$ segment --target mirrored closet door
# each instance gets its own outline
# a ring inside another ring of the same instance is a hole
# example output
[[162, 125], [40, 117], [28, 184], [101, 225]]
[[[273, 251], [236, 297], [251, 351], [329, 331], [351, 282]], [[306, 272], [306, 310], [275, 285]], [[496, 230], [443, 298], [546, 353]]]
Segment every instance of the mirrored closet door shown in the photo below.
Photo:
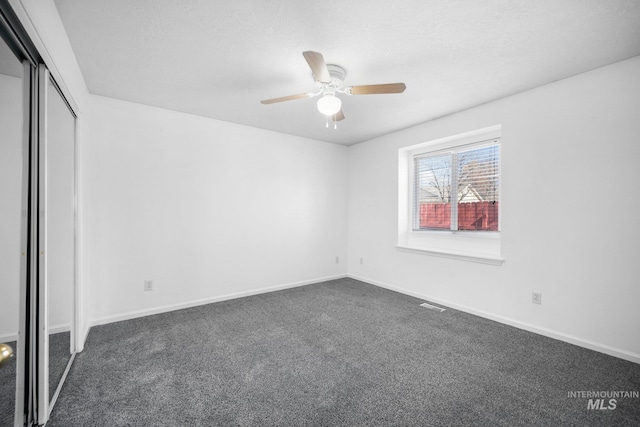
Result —
[[21, 422], [22, 407], [25, 373], [25, 338], [24, 323], [20, 317], [24, 316], [25, 268], [25, 233], [27, 224], [23, 215], [26, 211], [26, 173], [28, 156], [24, 150], [28, 140], [24, 133], [28, 128], [29, 84], [30, 68], [17, 57], [4, 39], [0, 36], [0, 426], [12, 426]]
[[73, 334], [74, 316], [75, 266], [76, 253], [75, 246], [76, 213], [75, 198], [75, 117], [57, 88], [50, 78], [47, 83], [46, 118], [46, 228], [46, 278], [47, 294], [49, 398], [51, 408], [54, 402], [74, 352]]
[[0, 426], [20, 426], [45, 425], [75, 356], [76, 294], [77, 290], [76, 179], [76, 116], [16, 14], [7, 2], [0, 0]]

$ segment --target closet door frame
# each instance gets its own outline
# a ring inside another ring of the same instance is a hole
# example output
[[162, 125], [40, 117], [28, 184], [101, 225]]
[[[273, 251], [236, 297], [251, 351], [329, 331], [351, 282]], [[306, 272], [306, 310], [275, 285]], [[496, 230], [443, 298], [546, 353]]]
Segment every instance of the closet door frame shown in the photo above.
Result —
[[[46, 211], [47, 166], [46, 157], [48, 83], [52, 82], [74, 117], [73, 153], [74, 179], [73, 221], [74, 225], [73, 248], [74, 272], [72, 294], [72, 309], [70, 339], [70, 350], [72, 354], [60, 384], [68, 373], [81, 340], [79, 324], [81, 313], [79, 304], [80, 286], [79, 282], [80, 272], [78, 201], [79, 181], [78, 148], [78, 116], [76, 104], [68, 98], [51, 74], [38, 50], [9, 2], [0, 0], [0, 35], [15, 55], [23, 64], [23, 116], [22, 203], [20, 275], [20, 301], [16, 361], [16, 382], [15, 427], [42, 425], [47, 421], [54, 402], [49, 402], [48, 382], [48, 307], [46, 235], [47, 224]], [[24, 18], [24, 10], [17, 11]]]

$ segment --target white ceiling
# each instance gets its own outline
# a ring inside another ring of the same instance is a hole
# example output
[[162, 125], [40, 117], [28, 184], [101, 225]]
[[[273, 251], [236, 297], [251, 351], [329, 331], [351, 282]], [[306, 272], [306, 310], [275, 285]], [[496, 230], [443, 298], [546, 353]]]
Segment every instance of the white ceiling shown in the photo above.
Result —
[[[91, 93], [151, 105], [270, 130], [343, 144], [352, 144], [570, 76], [640, 54], [640, 0], [358, 0], [326, 0], [319, 2], [296, 0], [190, 0], [54, 0]], [[326, 129], [324, 117], [316, 110], [316, 99], [305, 99], [270, 105], [260, 105], [259, 100], [315, 90], [312, 74], [301, 53], [306, 50], [320, 51], [328, 62], [343, 66], [347, 71], [346, 85], [406, 82], [407, 88], [404, 94], [343, 96], [345, 118], [336, 129]]]

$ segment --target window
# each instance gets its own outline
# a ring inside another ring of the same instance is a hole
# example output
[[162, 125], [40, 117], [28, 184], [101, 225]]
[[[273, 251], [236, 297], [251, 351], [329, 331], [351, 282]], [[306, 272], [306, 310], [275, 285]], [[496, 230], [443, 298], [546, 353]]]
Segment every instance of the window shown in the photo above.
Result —
[[401, 148], [398, 152], [398, 238], [397, 249], [401, 251], [495, 265], [502, 265], [500, 234], [501, 226], [501, 124]]
[[452, 148], [447, 150], [417, 154], [413, 156], [414, 185], [413, 206], [413, 230], [492, 231], [499, 231], [499, 203], [500, 187], [499, 164], [499, 140], [495, 139], [476, 144]]

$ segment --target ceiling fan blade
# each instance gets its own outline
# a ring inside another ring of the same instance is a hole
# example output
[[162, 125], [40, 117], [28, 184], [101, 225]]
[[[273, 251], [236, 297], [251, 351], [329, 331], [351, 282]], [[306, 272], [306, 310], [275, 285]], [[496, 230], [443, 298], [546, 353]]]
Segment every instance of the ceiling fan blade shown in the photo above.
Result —
[[331, 79], [329, 72], [324, 59], [321, 53], [312, 51], [304, 51], [303, 54], [313, 73], [316, 80], [322, 83], [329, 83]]
[[333, 116], [332, 115], [334, 123], [335, 122], [340, 121], [345, 119], [345, 116], [342, 109], [340, 111]]
[[298, 94], [282, 97], [269, 99], [260, 101], [263, 104], [270, 104], [287, 101], [305, 98], [309, 98], [311, 94], [307, 93], [300, 93], [302, 94]]
[[381, 94], [402, 93], [406, 89], [406, 85], [403, 83], [392, 83], [390, 84], [364, 85], [358, 86], [351, 86], [348, 92], [352, 95]]

